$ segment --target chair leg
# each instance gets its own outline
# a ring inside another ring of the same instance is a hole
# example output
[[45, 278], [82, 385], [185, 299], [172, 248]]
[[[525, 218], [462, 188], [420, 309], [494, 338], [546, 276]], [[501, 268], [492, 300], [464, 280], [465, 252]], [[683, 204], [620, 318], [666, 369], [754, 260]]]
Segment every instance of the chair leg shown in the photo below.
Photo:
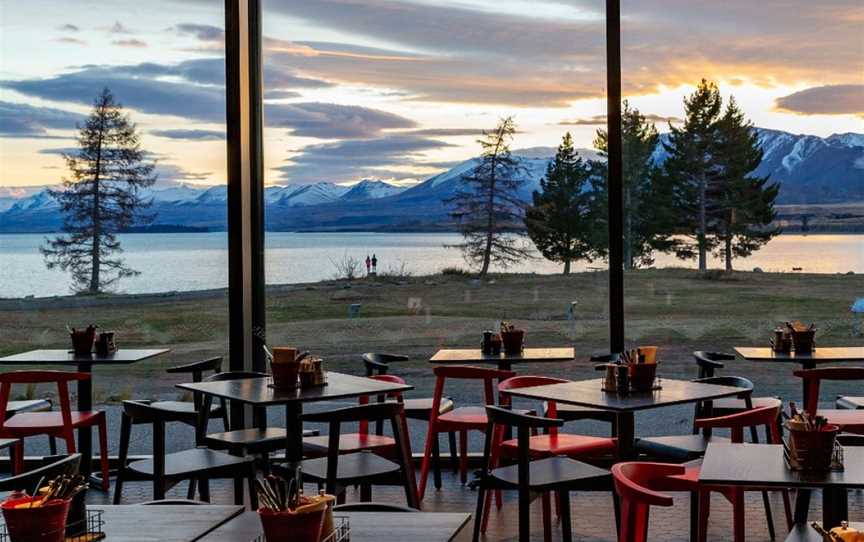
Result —
[[570, 507], [569, 491], [563, 490], [558, 492], [558, 499], [560, 502], [561, 520], [562, 528], [562, 538], [563, 542], [572, 542], [572, 529]]
[[187, 500], [194, 500], [197, 490], [197, 479], [193, 478], [189, 480], [189, 485], [187, 491]]
[[13, 475], [17, 475], [23, 473], [24, 469], [24, 440], [20, 439], [17, 443], [13, 444], [10, 448], [10, 454], [11, 470]]
[[211, 498], [210, 491], [209, 478], [205, 477], [201, 477], [198, 484], [199, 488], [198, 490], [202, 501], [209, 503]]
[[109, 491], [110, 485], [110, 478], [107, 434], [107, 424], [106, 417], [103, 413], [98, 425], [99, 438], [100, 456], [100, 460], [102, 479], [102, 490], [106, 492]]
[[49, 436], [49, 449], [50, 453], [53, 457], [57, 455], [57, 446], [56, 437], [52, 436]]
[[433, 423], [430, 423], [428, 429], [424, 455], [422, 459], [421, 466], [420, 479], [418, 487], [418, 500], [422, 502], [425, 495], [426, 484], [427, 484], [430, 465], [430, 461], [433, 444], [433, 439], [439, 438]]
[[698, 542], [706, 542], [707, 538], [707, 533], [708, 521], [710, 513], [710, 492], [706, 490], [699, 490], [699, 501], [698, 512], [699, 516], [698, 535]]
[[762, 491], [762, 497], [763, 505], [765, 512], [766, 520], [770, 539], [773, 540], [775, 539], [775, 531], [772, 511], [770, 503], [769, 496], [767, 491]]
[[256, 477], [256, 473], [254, 463], [249, 466], [249, 471], [247, 474], [247, 482], [249, 495], [250, 509], [255, 512], [259, 506], [257, 492], [255, 485]]
[[434, 484], [435, 490], [440, 490], [442, 486], [441, 468], [440, 445], [438, 435], [436, 434], [433, 440], [432, 455], [432, 464]]
[[745, 514], [743, 494], [743, 490], [735, 489], [732, 505], [733, 509], [733, 538], [734, 542], [745, 542]]
[[456, 472], [458, 467], [458, 460], [457, 447], [456, 436], [455, 432], [448, 432], [448, 440], [451, 459], [451, 467], [454, 473]]
[[223, 425], [226, 432], [230, 430], [229, 418], [227, 405], [227, 401], [224, 399], [220, 399], [220, 404], [221, 408]]
[[491, 501], [493, 494], [500, 495], [500, 490], [494, 489], [496, 490], [491, 490], [485, 491], [485, 495], [483, 508], [482, 519], [481, 532], [484, 533], [487, 531], [490, 513]]
[[120, 504], [124, 479], [126, 472], [126, 461], [128, 456], [128, 452], [131, 434], [131, 420], [124, 414], [121, 415], [121, 423], [119, 453], [117, 474], [115, 483], [113, 503], [115, 505]]
[[544, 534], [544, 542], [551, 542], [551, 511], [550, 492], [544, 492], [541, 497], [542, 511], [542, 519]]
[[463, 485], [467, 483], [468, 457], [467, 458], [468, 439], [468, 435], [467, 431], [463, 430], [459, 432], [460, 442], [460, 456], [459, 464], [460, 480]]
[[372, 488], [370, 484], [362, 484], [360, 487], [360, 498], [361, 502], [372, 502]]
[[478, 486], [478, 491], [474, 523], [472, 542], [479, 542], [479, 539], [481, 531], [485, 532], [485, 524], [487, 520], [489, 509], [488, 493], [482, 481]]
[[781, 490], [784, 509], [787, 526], [787, 530], [791, 531], [794, 525], [793, 513], [791, 503], [789, 491], [785, 489]]
[[530, 497], [529, 490], [520, 488], [519, 492], [518, 501], [519, 540], [519, 542], [530, 542]]

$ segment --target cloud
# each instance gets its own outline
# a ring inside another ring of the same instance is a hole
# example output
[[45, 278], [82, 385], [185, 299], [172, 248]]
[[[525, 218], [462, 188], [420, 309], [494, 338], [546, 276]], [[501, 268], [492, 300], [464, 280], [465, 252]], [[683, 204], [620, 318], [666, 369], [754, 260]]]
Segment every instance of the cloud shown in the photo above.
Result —
[[130, 34], [135, 33], [118, 21], [115, 21], [115, 23], [108, 27], [100, 27], [100, 30], [110, 34]]
[[158, 176], [158, 182], [160, 186], [173, 183], [177, 183], [187, 181], [195, 182], [206, 181], [212, 176], [213, 172], [193, 172], [186, 169], [181, 166], [175, 164], [157, 163], [154, 169], [154, 173]]
[[357, 106], [326, 103], [268, 104], [264, 105], [264, 117], [266, 125], [290, 128], [294, 134], [298, 136], [328, 139], [355, 138], [367, 138], [377, 136], [384, 130], [416, 127], [415, 122], [395, 114], [375, 109]]
[[32, 106], [26, 104], [0, 101], [0, 136], [22, 138], [26, 137], [39, 138], [55, 138], [47, 133], [49, 129], [67, 130], [74, 130], [77, 123], [82, 122], [85, 117], [80, 114], [53, 108]]
[[[580, 118], [569, 120], [562, 120], [557, 124], [564, 126], [606, 126], [608, 122], [606, 115], [596, 115], [588, 118]], [[684, 123], [683, 119], [675, 116], [666, 116], [648, 113], [650, 114], [643, 114], [646, 120], [653, 123]]]
[[39, 154], [48, 155], [73, 155], [79, 152], [80, 149], [77, 147], [62, 147], [60, 148], [44, 148], [37, 151]]
[[400, 132], [400, 134], [407, 134], [424, 137], [436, 137], [459, 136], [481, 136], [484, 130], [477, 128], [429, 128], [427, 129], [423, 129], [413, 130], [409, 132]]
[[212, 140], [224, 141], [226, 136], [224, 132], [212, 130], [194, 129], [166, 129], [164, 130], [152, 130], [150, 133], [159, 137], [181, 140], [202, 141], [214, 141]]
[[146, 42], [136, 39], [125, 39], [121, 40], [116, 40], [112, 41], [112, 44], [117, 46], [133, 48], [144, 48], [148, 46]]
[[296, 91], [284, 90], [279, 89], [277, 90], [267, 90], [265, 89], [263, 98], [266, 100], [270, 100], [291, 99], [298, 98], [302, 95]]
[[55, 38], [53, 41], [60, 43], [72, 44], [85, 46], [88, 45], [87, 41], [77, 38], [65, 36], [63, 37]]
[[57, 29], [60, 31], [69, 32], [79, 32], [81, 28], [76, 25], [72, 24], [64, 24], [60, 25]]
[[224, 42], [224, 32], [222, 28], [210, 25], [206, 25], [190, 23], [183, 23], [170, 28], [177, 34], [183, 36], [190, 35], [201, 41]]
[[304, 184], [325, 180], [335, 182], [352, 181], [367, 177], [412, 178], [414, 174], [405, 169], [413, 167], [429, 167], [423, 163], [426, 151], [453, 146], [443, 141], [411, 135], [388, 135], [380, 138], [361, 140], [352, 140], [310, 145], [298, 150], [300, 154], [290, 159], [290, 164], [277, 168], [281, 173], [282, 179], [294, 184]]
[[780, 111], [806, 115], [855, 115], [864, 116], [864, 84], [846, 84], [844, 85], [829, 85], [810, 88], [779, 98], [775, 102], [775, 108]]

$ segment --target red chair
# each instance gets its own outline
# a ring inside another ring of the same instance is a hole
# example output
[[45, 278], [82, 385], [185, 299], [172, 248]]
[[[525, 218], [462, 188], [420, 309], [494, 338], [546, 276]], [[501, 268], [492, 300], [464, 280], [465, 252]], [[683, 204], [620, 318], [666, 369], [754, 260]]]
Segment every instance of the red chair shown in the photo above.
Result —
[[[710, 491], [720, 492], [733, 506], [733, 541], [743, 542], [745, 537], [744, 490], [763, 491], [767, 489], [755, 487], [751, 488], [720, 486], [707, 487], [698, 485], [702, 460], [686, 464], [685, 474], [671, 476], [668, 488], [673, 491], [675, 481], [680, 482], [681, 486], [677, 490], [690, 492], [697, 491], [699, 500], [698, 537], [699, 542], [705, 542], [707, 535], [707, 524], [710, 513]], [[695, 424], [698, 429], [729, 429], [731, 443], [744, 443], [744, 430], [756, 426], [769, 426], [771, 430], [769, 444], [781, 444], [782, 440], [776, 422], [781, 407], [768, 406], [725, 416], [699, 419], [695, 420]], [[782, 492], [788, 530], [793, 529], [792, 512], [788, 492], [785, 488]]]
[[[104, 411], [90, 411], [84, 412], [71, 410], [68, 388], [69, 381], [78, 381], [90, 379], [89, 373], [40, 370], [33, 371], [14, 371], [0, 375], [0, 438], [22, 438], [22, 443], [16, 446], [15, 475], [23, 470], [23, 438], [36, 435], [47, 435], [65, 440], [68, 454], [76, 453], [74, 429], [98, 426], [103, 489], [107, 491], [109, 487], [109, 472], [106, 417]], [[42, 383], [57, 383], [61, 411], [41, 412], [24, 412], [16, 414], [6, 420], [6, 412], [11, 390], [12, 384], [39, 384]]]
[[[433, 395], [433, 405], [431, 410], [424, 456], [423, 456], [418, 494], [421, 501], [424, 497], [431, 461], [434, 442], [440, 433], [458, 432], [460, 437], [460, 476], [463, 484], [467, 482], [467, 457], [468, 431], [476, 431], [485, 432], [488, 422], [485, 405], [496, 405], [493, 380], [502, 381], [515, 376], [514, 372], [495, 369], [466, 366], [440, 366], [432, 369], [437, 378]], [[459, 407], [443, 414], [439, 414], [440, 406], [443, 397], [445, 382], [447, 378], [482, 381], [484, 392], [484, 406]]]
[[[358, 423], [358, 432], [340, 434], [339, 443], [339, 454], [345, 454], [368, 450], [373, 451], [377, 454], [384, 456], [390, 456], [396, 450], [396, 442], [394, 438], [382, 434], [383, 426], [379, 423], [379, 430], [370, 434], [368, 421], [363, 420]], [[307, 437], [303, 439], [304, 455], [310, 457], [326, 457], [329, 446], [329, 436], [319, 436]], [[398, 384], [406, 384], [403, 379], [394, 375], [374, 375], [367, 378]], [[360, 396], [359, 405], [369, 404], [370, 400], [369, 396]], [[398, 392], [387, 394], [387, 398], [394, 399], [399, 399], [402, 395]]]
[[807, 390], [807, 403], [803, 406], [810, 415], [819, 415], [825, 417], [829, 424], [839, 425], [841, 430], [851, 433], [864, 434], [864, 410], [832, 409], [818, 409], [819, 393], [822, 380], [835, 381], [847, 381], [864, 380], [864, 368], [858, 367], [826, 367], [813, 369], [795, 371], [794, 375], [803, 379]]
[[648, 542], [647, 532], [650, 506], [659, 506], [668, 507], [673, 505], [673, 498], [661, 492], [680, 490], [680, 481], [673, 478], [685, 474], [685, 467], [680, 465], [645, 462], [626, 462], [616, 464], [611, 469], [615, 491], [620, 496], [620, 511], [619, 542]]

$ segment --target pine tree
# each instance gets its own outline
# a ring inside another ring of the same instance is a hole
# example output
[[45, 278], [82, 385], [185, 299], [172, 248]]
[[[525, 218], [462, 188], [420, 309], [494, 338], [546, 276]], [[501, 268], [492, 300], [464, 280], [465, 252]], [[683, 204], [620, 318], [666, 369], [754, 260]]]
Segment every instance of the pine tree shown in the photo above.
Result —
[[[625, 270], [653, 264], [655, 251], [668, 252], [674, 248], [675, 242], [671, 236], [673, 230], [674, 214], [669, 208], [671, 197], [668, 183], [655, 164], [654, 155], [660, 140], [656, 127], [626, 101], [623, 102], [622, 131], [623, 154], [624, 260]], [[608, 138], [605, 130], [598, 130], [594, 143], [601, 156], [607, 156]], [[602, 174], [604, 182], [600, 183], [602, 198], [597, 201], [605, 210], [607, 203], [605, 179], [607, 172], [605, 163], [597, 163], [597, 167]]]
[[717, 187], [713, 181], [716, 167], [714, 155], [717, 143], [717, 124], [722, 111], [722, 100], [717, 84], [703, 79], [694, 94], [684, 99], [685, 119], [682, 127], [669, 126], [671, 134], [664, 146], [668, 156], [664, 164], [666, 179], [674, 185], [673, 194], [675, 208], [682, 232], [692, 241], [676, 243], [674, 250], [679, 258], [688, 259], [698, 254], [698, 269], [704, 272], [707, 268], [707, 254], [716, 246], [717, 240], [712, 234], [716, 232], [717, 220]]
[[49, 269], [58, 268], [71, 273], [75, 291], [95, 294], [103, 291], [122, 278], [136, 275], [138, 272], [126, 266], [122, 259], [110, 256], [123, 251], [115, 234], [137, 223], [145, 223], [153, 219], [142, 211], [152, 203], [139, 192], [155, 182], [154, 163], [144, 162], [145, 152], [141, 149], [136, 128], [106, 87], [95, 100], [93, 110], [83, 126], [79, 127], [78, 144], [80, 148], [74, 153], [63, 155], [72, 177], [63, 180], [63, 189], [50, 191], [64, 215], [63, 235], [46, 240], [47, 245], [40, 248]]
[[553, 161], [548, 164], [546, 174], [540, 181], [541, 191], [533, 191], [533, 204], [526, 210], [525, 223], [528, 235], [545, 258], [564, 264], [563, 274], [569, 275], [572, 261], [581, 260], [591, 261], [603, 256], [605, 244], [598, 247], [597, 221], [594, 215], [595, 206], [593, 202], [594, 193], [591, 189], [592, 167], [583, 161], [574, 148], [571, 135], [566, 133]]
[[463, 185], [452, 197], [446, 199], [445, 203], [454, 207], [449, 215], [457, 221], [464, 241], [452, 247], [461, 249], [464, 257], [469, 263], [480, 266], [479, 278], [485, 277], [492, 263], [507, 267], [530, 257], [530, 251], [512, 232], [521, 225], [525, 206], [518, 194], [518, 189], [523, 182], [524, 169], [512, 155], [509, 146], [515, 132], [515, 123], [511, 116], [501, 120], [492, 132], [483, 131], [483, 137], [477, 141], [483, 147], [479, 165], [469, 173], [462, 177]]
[[717, 218], [718, 223], [717, 234], [719, 239], [717, 255], [724, 259], [726, 271], [731, 273], [733, 257], [747, 257], [779, 233], [779, 229], [769, 226], [776, 216], [774, 204], [779, 192], [779, 184], [768, 184], [769, 177], [757, 177], [752, 175], [761, 163], [763, 156], [756, 131], [732, 97], [728, 104], [722, 118], [717, 122], [718, 140], [715, 155], [716, 164], [715, 181], [721, 194]]

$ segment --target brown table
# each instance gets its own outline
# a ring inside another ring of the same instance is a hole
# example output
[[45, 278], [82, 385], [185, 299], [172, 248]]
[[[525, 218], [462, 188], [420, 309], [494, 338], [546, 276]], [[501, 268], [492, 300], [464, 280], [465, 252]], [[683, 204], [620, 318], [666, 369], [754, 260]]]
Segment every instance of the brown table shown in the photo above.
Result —
[[853, 488], [864, 488], [864, 447], [845, 447], [845, 470], [841, 472], [800, 472], [789, 469], [784, 458], [783, 445], [754, 444], [710, 443], [702, 464], [699, 483], [706, 485], [799, 488], [795, 511], [795, 523], [807, 523], [811, 488], [821, 488], [823, 499], [823, 526], [830, 528], [839, 525], [842, 520], [846, 520], [848, 512], [847, 490]]
[[435, 353], [429, 361], [436, 364], [450, 364], [481, 363], [496, 364], [500, 370], [511, 370], [513, 364], [555, 362], [571, 361], [575, 359], [575, 349], [571, 347], [555, 347], [553, 348], [525, 348], [520, 354], [510, 355], [502, 353], [498, 355], [484, 354], [479, 348], [473, 349], [442, 349]]
[[[104, 531], [108, 542], [194, 542], [200, 540], [212, 531], [241, 514], [245, 509], [241, 506], [203, 505], [152, 505], [148, 506], [136, 505], [92, 505], [87, 508], [103, 511]], [[251, 537], [242, 542], [252, 541]]]
[[[286, 406], [286, 429], [288, 440], [286, 451], [286, 461], [296, 468], [303, 456], [302, 432], [302, 403], [316, 402], [386, 394], [411, 390], [413, 386], [380, 381], [364, 377], [360, 377], [329, 371], [327, 375], [327, 386], [304, 389], [280, 390], [272, 387], [272, 378], [258, 378], [212, 382], [189, 383], [177, 384], [178, 388], [256, 407], [282, 405]], [[242, 427], [232, 427], [231, 429], [242, 429]], [[413, 480], [413, 476], [408, 477]]]
[[[149, 359], [167, 353], [170, 349], [134, 349], [120, 348], [116, 352], [103, 356], [95, 353], [88, 355], [77, 355], [66, 349], [46, 349], [34, 350], [0, 358], [0, 365], [69, 365], [76, 366], [78, 372], [91, 373], [94, 366], [107, 365], [128, 365]], [[90, 427], [78, 428], [78, 450], [82, 455], [82, 472], [90, 474], [92, 465], [92, 435]], [[77, 410], [82, 411], [90, 411], [93, 407], [93, 390], [92, 379], [77, 381]]]
[[627, 396], [602, 391], [603, 378], [579, 381], [509, 390], [504, 393], [512, 396], [574, 405], [615, 412], [618, 420], [618, 435], [619, 457], [623, 460], [629, 460], [635, 457], [635, 428], [634, 413], [637, 411], [735, 396], [747, 391], [741, 388], [670, 379], [660, 379], [661, 389], [647, 392], [631, 392]]
[[[471, 516], [465, 513], [434, 513], [418, 512], [414, 513], [392, 512], [353, 512], [343, 513], [335, 512], [340, 516], [348, 516], [351, 542], [379, 542], [386, 540], [412, 542], [448, 542], [454, 539], [469, 521]], [[262, 533], [260, 521], [256, 512], [246, 512], [221, 526], [202, 539], [202, 542], [249, 542]]]

